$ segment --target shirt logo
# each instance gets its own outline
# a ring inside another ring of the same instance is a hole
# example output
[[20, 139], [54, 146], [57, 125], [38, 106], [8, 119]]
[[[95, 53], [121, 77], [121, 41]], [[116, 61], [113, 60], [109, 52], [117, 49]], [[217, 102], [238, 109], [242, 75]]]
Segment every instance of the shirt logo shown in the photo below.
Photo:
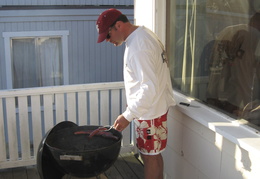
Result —
[[163, 52], [161, 54], [162, 60], [164, 64], [164, 61], [167, 65], [168, 67], [168, 60], [166, 52], [163, 50]]

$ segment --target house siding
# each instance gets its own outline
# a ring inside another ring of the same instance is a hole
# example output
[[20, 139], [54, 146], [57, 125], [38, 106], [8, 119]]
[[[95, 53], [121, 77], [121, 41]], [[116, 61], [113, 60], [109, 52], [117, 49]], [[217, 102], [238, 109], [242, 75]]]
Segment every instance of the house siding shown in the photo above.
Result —
[[133, 0], [2, 0], [0, 3], [0, 5], [5, 6], [24, 5], [22, 6], [40, 5], [97, 5], [95, 6], [104, 5], [133, 5]]
[[[0, 33], [2, 37], [5, 32], [17, 32], [40, 31], [59, 31], [64, 30], [69, 32], [68, 41], [68, 67], [69, 65], [68, 74], [69, 84], [78, 84], [104, 82], [123, 81], [123, 76], [122, 70], [123, 64], [123, 60], [124, 46], [119, 47], [115, 47], [109, 43], [96, 43], [97, 39], [96, 20], [99, 14], [106, 9], [95, 9], [91, 8], [81, 9], [75, 9], [53, 9], [45, 10], [47, 9], [29, 10], [0, 10]], [[6, 73], [4, 39], [2, 38], [0, 40], [0, 73], [1, 77], [0, 80], [0, 89], [7, 89]], [[133, 22], [133, 8], [124, 8], [120, 6], [118, 9], [128, 16], [129, 20]]]

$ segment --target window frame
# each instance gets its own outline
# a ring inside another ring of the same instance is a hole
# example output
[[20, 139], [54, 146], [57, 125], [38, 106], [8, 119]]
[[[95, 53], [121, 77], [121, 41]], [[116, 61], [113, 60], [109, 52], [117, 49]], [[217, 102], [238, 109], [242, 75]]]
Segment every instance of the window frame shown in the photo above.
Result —
[[68, 85], [69, 83], [68, 70], [68, 39], [69, 31], [27, 31], [23, 32], [3, 32], [4, 42], [5, 53], [6, 79], [6, 89], [13, 89], [13, 78], [12, 69], [11, 50], [11, 40], [15, 38], [24, 38], [28, 37], [29, 38], [34, 37], [32, 38], [41, 37], [61, 37], [62, 45], [62, 49], [63, 73], [63, 85]]
[[[177, 26], [177, 22], [172, 19], [172, 17], [176, 16], [176, 12], [178, 8], [175, 1], [165, 0], [167, 1], [166, 12], [166, 22], [167, 26], [166, 33], [166, 50], [170, 60], [170, 67], [174, 67], [175, 64], [171, 64], [171, 60], [176, 60], [174, 56], [176, 49], [175, 44], [169, 39], [173, 39], [177, 38], [175, 33], [170, 33], [172, 28], [173, 29]], [[259, 133], [260, 129], [260, 126], [257, 126], [257, 124], [253, 123], [245, 118], [238, 116], [237, 116], [209, 103], [207, 103], [206, 99], [204, 102], [204, 98], [198, 98], [198, 96], [194, 97], [194, 95], [189, 92], [186, 92], [184, 87], [183, 89], [180, 87], [175, 87], [178, 85], [174, 86], [173, 87], [174, 91], [179, 92], [185, 95], [188, 99], [192, 98], [192, 99], [197, 101], [203, 105], [212, 108], [222, 115], [227, 116], [229, 117], [225, 117], [232, 121], [235, 120], [240, 125], [245, 125], [250, 128], [252, 128], [253, 131], [257, 131]], [[198, 85], [196, 93], [201, 97], [202, 96], [206, 96], [206, 92], [205, 94], [203, 90], [200, 89], [206, 89], [205, 86], [206, 83], [203, 83], [208, 80], [209, 77], [205, 76], [200, 76], [200, 82], [204, 82]], [[244, 18], [244, 19], [248, 19], [250, 18], [250, 14], [251, 10], [246, 14], [242, 15], [238, 13], [231, 13], [232, 18], [237, 17]], [[171, 73], [171, 75], [173, 83], [180, 79], [173, 73]], [[226, 11], [220, 11], [221, 15], [226, 15]], [[197, 79], [197, 76], [193, 77], [194, 81], [198, 80]], [[212, 13], [212, 11], [207, 11], [207, 13]], [[176, 70], [173, 68], [171, 68], [171, 70]], [[189, 78], [187, 77], [186, 76], [185, 80]], [[188, 101], [190, 100], [185, 100]], [[184, 101], [179, 101], [182, 102]]]

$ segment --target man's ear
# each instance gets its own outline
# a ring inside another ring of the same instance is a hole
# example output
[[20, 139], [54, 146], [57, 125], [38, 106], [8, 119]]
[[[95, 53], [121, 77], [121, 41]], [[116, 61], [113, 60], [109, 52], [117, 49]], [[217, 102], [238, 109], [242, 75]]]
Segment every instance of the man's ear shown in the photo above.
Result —
[[120, 29], [122, 24], [122, 21], [117, 21], [115, 25], [116, 30]]

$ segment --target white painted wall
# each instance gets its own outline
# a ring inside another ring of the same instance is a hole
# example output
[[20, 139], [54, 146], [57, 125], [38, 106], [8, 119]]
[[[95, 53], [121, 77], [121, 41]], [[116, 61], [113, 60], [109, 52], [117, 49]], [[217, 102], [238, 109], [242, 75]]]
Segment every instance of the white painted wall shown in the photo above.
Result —
[[[259, 132], [243, 124], [240, 124], [235, 120], [221, 113], [195, 101], [190, 100], [189, 98], [175, 91], [175, 96], [177, 103], [182, 102], [188, 102], [194, 105], [198, 106], [198, 108], [187, 107], [178, 105], [169, 111], [168, 120], [168, 125], [169, 133], [167, 149], [163, 154], [165, 165], [165, 179], [260, 179], [260, 137]], [[135, 0], [135, 21], [137, 25], [145, 25], [154, 31], [161, 39], [165, 39], [165, 31], [166, 27], [165, 22], [165, 0]]]
[[154, 11], [154, 1], [156, 0], [135, 0], [134, 3], [134, 10], [135, 24], [138, 25], [143, 25], [152, 30], [153, 32], [154, 30], [154, 16], [155, 18]]
[[[240, 123], [206, 106], [192, 100], [191, 103], [199, 108], [188, 107], [177, 105], [169, 111], [168, 124], [169, 135], [167, 148], [163, 155], [165, 163], [165, 179], [260, 179], [260, 138], [258, 132]], [[187, 98], [182, 94], [175, 92], [175, 97], [178, 104], [182, 101], [188, 102]]]
[[[138, 25], [143, 25], [145, 26], [157, 34], [164, 45], [165, 43], [166, 23], [166, 10], [165, 12], [166, 4], [166, 0], [135, 0], [134, 3], [134, 10], [135, 24]], [[163, 9], [165, 10], [160, 10]]]

